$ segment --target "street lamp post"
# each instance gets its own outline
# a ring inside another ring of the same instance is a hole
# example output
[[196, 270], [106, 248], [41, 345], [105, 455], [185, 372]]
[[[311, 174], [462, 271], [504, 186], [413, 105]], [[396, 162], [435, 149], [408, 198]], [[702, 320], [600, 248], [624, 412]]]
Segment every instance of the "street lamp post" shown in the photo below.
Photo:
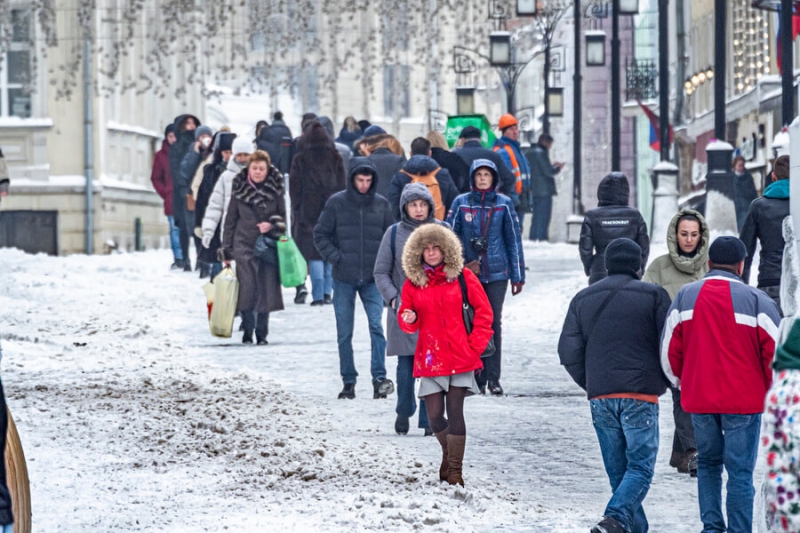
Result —
[[[574, 60], [573, 99], [573, 215], [579, 215], [583, 213], [582, 200], [581, 174], [582, 170], [581, 161], [582, 139], [582, 86], [581, 63], [581, 6], [580, 0], [574, 0]], [[587, 60], [589, 53], [587, 40]]]
[[659, 50], [659, 103], [660, 113], [659, 124], [660, 146], [660, 161], [665, 162], [669, 160], [670, 139], [669, 138], [669, 115], [668, 111], [669, 101], [669, 86], [668, 67], [669, 57], [668, 34], [668, 8], [669, 0], [658, 0]]

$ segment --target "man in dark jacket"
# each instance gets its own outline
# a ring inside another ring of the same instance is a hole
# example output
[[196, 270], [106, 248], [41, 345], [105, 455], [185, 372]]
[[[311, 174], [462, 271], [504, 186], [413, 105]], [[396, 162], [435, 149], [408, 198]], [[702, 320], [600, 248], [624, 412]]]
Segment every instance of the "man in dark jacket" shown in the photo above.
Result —
[[353, 158], [346, 190], [336, 193], [328, 199], [314, 229], [314, 243], [325, 262], [333, 265], [334, 294], [333, 301], [336, 319], [341, 376], [344, 384], [340, 399], [355, 399], [356, 372], [353, 356], [352, 338], [353, 334], [355, 301], [356, 295], [360, 297], [368, 318], [372, 350], [371, 365], [374, 398], [384, 398], [395, 390], [392, 381], [386, 378], [385, 357], [386, 342], [381, 321], [383, 313], [383, 300], [374, 280], [373, 270], [380, 245], [385, 231], [393, 222], [391, 210], [387, 200], [376, 193], [378, 176], [378, 171], [368, 158]]
[[[563, 163], [550, 163], [549, 152], [554, 139], [548, 134], [541, 134], [538, 142], [525, 151], [525, 155], [530, 165], [530, 183], [527, 200], [532, 212], [532, 220], [529, 237], [533, 241], [547, 241], [549, 237], [548, 233], [552, 210], [552, 197], [556, 195], [555, 177], [563, 167]], [[523, 193], [525, 188], [523, 184]]]
[[292, 135], [290, 130], [282, 119], [283, 117], [282, 112], [276, 112], [273, 116], [273, 123], [269, 126], [263, 128], [260, 133], [256, 141], [258, 149], [268, 152], [273, 165], [284, 174], [288, 173], [291, 165], [291, 150], [282, 147], [291, 143]]
[[174, 132], [174, 124], [169, 124], [165, 130], [165, 138], [162, 143], [162, 147], [155, 155], [151, 175], [151, 181], [154, 188], [164, 203], [164, 211], [169, 223], [171, 245], [174, 258], [172, 269], [184, 269], [184, 260], [180, 242], [180, 233], [173, 215], [173, 182], [170, 172], [169, 155], [171, 147], [176, 141], [176, 136]]
[[179, 237], [182, 256], [184, 260], [184, 271], [191, 271], [191, 264], [189, 256], [189, 246], [190, 236], [193, 226], [193, 217], [186, 207], [186, 197], [190, 192], [190, 183], [184, 183], [181, 179], [181, 166], [185, 155], [190, 150], [195, 141], [195, 131], [201, 124], [197, 117], [188, 114], [178, 116], [174, 122], [174, 129], [177, 140], [170, 148], [169, 155], [169, 166], [173, 184], [172, 200], [174, 220], [179, 232]]
[[431, 157], [431, 144], [426, 138], [418, 137], [411, 144], [411, 157], [395, 175], [392, 179], [388, 199], [393, 211], [395, 221], [401, 221], [401, 194], [405, 186], [413, 181], [425, 184], [434, 198], [435, 208], [433, 214], [437, 220], [443, 221], [446, 217], [448, 210], [459, 193], [447, 169], [441, 168]]
[[663, 287], [638, 280], [642, 251], [634, 241], [622, 238], [613, 241], [606, 247], [604, 258], [608, 277], [578, 293], [571, 302], [558, 345], [560, 361], [572, 378], [587, 394], [604, 464], [613, 492], [602, 519], [591, 531], [595, 533], [619, 533], [648, 531], [648, 524], [642, 505], [651, 483], [658, 451], [658, 397], [666, 391], [667, 381], [661, 369], [659, 348], [661, 335], [671, 300]]
[[605, 248], [610, 242], [618, 238], [628, 238], [637, 243], [641, 250], [641, 270], [646, 266], [649, 253], [649, 237], [645, 221], [637, 209], [628, 206], [629, 186], [626, 176], [619, 172], [613, 172], [602, 179], [598, 187], [598, 207], [587, 212], [584, 217], [579, 244], [579, 251], [586, 275], [589, 276], [589, 285], [607, 277], [604, 261]]
[[483, 159], [491, 161], [498, 168], [500, 179], [500, 183], [498, 191], [507, 196], [511, 197], [515, 192], [516, 178], [498, 153], [484, 147], [481, 143], [481, 131], [477, 128], [473, 126], [466, 126], [461, 132], [459, 136], [464, 141], [462, 147], [453, 151], [461, 157], [471, 170], [474, 160]]
[[773, 299], [780, 310], [780, 290], [783, 254], [785, 243], [782, 230], [782, 222], [790, 213], [790, 183], [789, 176], [790, 162], [788, 154], [777, 158], [773, 167], [773, 181], [765, 190], [762, 197], [755, 200], [751, 203], [742, 228], [740, 236], [746, 247], [747, 252], [743, 275], [744, 282], [749, 284], [752, 262], [756, 249], [757, 239], [761, 242], [760, 258], [757, 286]]

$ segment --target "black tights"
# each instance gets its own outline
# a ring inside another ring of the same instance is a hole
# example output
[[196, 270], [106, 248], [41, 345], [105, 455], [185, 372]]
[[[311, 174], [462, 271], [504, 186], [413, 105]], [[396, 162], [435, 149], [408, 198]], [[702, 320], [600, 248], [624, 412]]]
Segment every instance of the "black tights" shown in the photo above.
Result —
[[436, 433], [443, 431], [449, 427], [449, 432], [451, 435], [460, 436], [466, 435], [466, 428], [463, 409], [467, 388], [451, 386], [447, 393], [441, 392], [428, 395], [424, 397], [427, 412], [431, 429]]

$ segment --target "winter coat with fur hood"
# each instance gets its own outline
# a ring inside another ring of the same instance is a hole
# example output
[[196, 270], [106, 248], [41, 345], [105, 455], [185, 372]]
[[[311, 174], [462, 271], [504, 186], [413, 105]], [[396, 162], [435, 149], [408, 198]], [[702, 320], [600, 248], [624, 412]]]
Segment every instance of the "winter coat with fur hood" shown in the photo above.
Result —
[[323, 260], [315, 246], [313, 234], [314, 228], [329, 198], [334, 194], [345, 189], [345, 169], [342, 158], [320, 125], [314, 124], [308, 128], [298, 143], [299, 150], [293, 160], [290, 175], [290, 192], [292, 211], [292, 235], [306, 261]]
[[211, 240], [215, 234], [218, 227], [220, 228], [220, 239], [224, 238], [224, 221], [227, 214], [231, 196], [232, 182], [236, 175], [246, 168], [247, 164], [242, 164], [237, 162], [235, 156], [231, 156], [226, 169], [218, 179], [211, 194], [202, 223], [202, 233], [203, 237], [208, 236]]
[[[667, 231], [667, 237], [668, 253], [657, 258], [649, 265], [643, 277], [643, 281], [657, 284], [665, 289], [669, 295], [670, 299], [674, 299], [678, 292], [684, 285], [702, 279], [708, 271], [709, 228], [704, 218], [699, 212], [689, 209], [683, 209], [676, 214], [671, 221]], [[700, 222], [700, 240], [694, 254], [690, 256], [681, 254], [677, 239], [677, 227], [679, 219], [685, 215], [694, 215]]]
[[[368, 158], [354, 158], [351, 163], [351, 168], [346, 190], [336, 193], [328, 199], [314, 229], [314, 243], [323, 260], [333, 265], [333, 278], [338, 281], [352, 284], [369, 283], [374, 281], [373, 271], [380, 243], [387, 228], [393, 224], [393, 218], [387, 199], [376, 193], [378, 179], [377, 170]], [[354, 184], [355, 174], [372, 174], [373, 178], [370, 188], [365, 194], [359, 193]]]
[[[378, 253], [373, 272], [376, 285], [390, 311], [387, 315], [387, 355], [414, 355], [418, 336], [404, 333], [400, 328], [395, 314], [401, 303], [401, 292], [406, 279], [402, 264], [402, 254], [405, 244], [412, 233], [421, 225], [433, 223], [444, 224], [434, 218], [434, 201], [426, 186], [420, 183], [406, 185], [400, 198], [402, 216], [401, 221], [391, 226], [384, 235]], [[429, 206], [429, 214], [427, 219], [420, 221], [410, 218], [405, 209], [406, 204], [416, 200], [425, 200]]]
[[642, 270], [646, 265], [649, 254], [650, 242], [646, 224], [638, 209], [628, 206], [629, 186], [627, 179], [622, 173], [615, 172], [604, 177], [598, 187], [598, 207], [587, 212], [584, 217], [579, 243], [580, 257], [590, 284], [608, 276], [605, 266], [605, 249], [610, 242], [618, 238], [628, 238], [637, 243], [642, 251]]
[[[402, 260], [407, 279], [403, 287], [401, 305], [396, 317], [401, 329], [407, 333], [418, 333], [414, 362], [414, 377], [427, 377], [448, 376], [481, 369], [483, 365], [480, 357], [493, 335], [492, 323], [493, 315], [491, 306], [479, 280], [470, 270], [464, 268], [461, 245], [457, 236], [446, 227], [435, 224], [426, 224], [415, 230], [404, 247]], [[457, 277], [462, 273], [466, 282], [469, 302], [474, 310], [473, 331], [467, 335], [462, 312], [462, 289]], [[423, 264], [423, 251], [429, 243], [438, 246], [443, 254], [443, 262], [435, 268]], [[418, 319], [409, 325], [401, 318], [406, 309], [414, 310]]]

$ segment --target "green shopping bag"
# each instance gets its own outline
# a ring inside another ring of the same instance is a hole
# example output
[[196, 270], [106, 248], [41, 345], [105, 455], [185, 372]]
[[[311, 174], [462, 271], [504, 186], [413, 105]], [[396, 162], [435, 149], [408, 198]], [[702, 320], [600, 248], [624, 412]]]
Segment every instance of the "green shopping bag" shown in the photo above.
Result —
[[307, 264], [295, 242], [292, 238], [286, 237], [282, 237], [277, 244], [279, 264], [280, 278], [282, 286], [288, 288], [293, 288], [303, 284], [305, 281], [307, 273]]

